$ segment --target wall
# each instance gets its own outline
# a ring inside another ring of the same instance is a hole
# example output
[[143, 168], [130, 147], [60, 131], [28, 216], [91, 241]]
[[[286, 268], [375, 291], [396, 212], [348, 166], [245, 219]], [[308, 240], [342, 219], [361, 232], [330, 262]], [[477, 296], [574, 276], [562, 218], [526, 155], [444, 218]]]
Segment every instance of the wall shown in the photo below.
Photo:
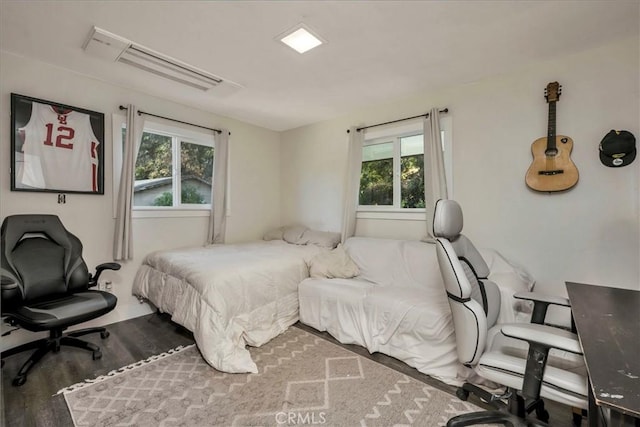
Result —
[[[84, 256], [90, 269], [99, 263], [112, 260], [112, 241], [114, 232], [111, 136], [111, 114], [118, 112], [118, 105], [132, 103], [142, 110], [169, 117], [213, 127], [226, 127], [231, 131], [230, 146], [230, 215], [227, 219], [227, 242], [248, 241], [259, 237], [269, 228], [280, 225], [279, 156], [280, 134], [123, 88], [115, 86], [39, 62], [2, 52], [0, 58], [0, 173], [0, 217], [18, 213], [51, 213], [60, 216], [62, 222], [84, 243]], [[57, 204], [57, 194], [47, 193], [10, 192], [10, 96], [12, 92], [105, 113], [105, 195], [66, 194], [66, 204]], [[205, 216], [137, 218], [133, 221], [135, 259], [123, 264], [121, 271], [104, 273], [103, 278], [113, 281], [113, 289], [119, 300], [117, 308], [111, 313], [96, 320], [91, 324], [105, 324], [147, 313], [149, 309], [146, 304], [141, 305], [131, 294], [132, 280], [143, 256], [151, 251], [165, 248], [204, 244], [206, 236], [209, 215]], [[23, 340], [24, 334], [20, 331], [2, 339], [3, 349]]]
[[[347, 139], [346, 129], [353, 125], [372, 124], [420, 114], [435, 106], [449, 108], [453, 123], [453, 197], [460, 202], [465, 213], [465, 232], [479, 247], [493, 247], [510, 259], [526, 267], [537, 279], [539, 290], [565, 295], [564, 280], [640, 289], [639, 210], [639, 160], [624, 168], [605, 168], [598, 159], [598, 143], [610, 129], [627, 129], [640, 138], [639, 37], [617, 43], [533, 66], [519, 72], [416, 95], [408, 99], [370, 107], [336, 119], [284, 132], [282, 139], [282, 189], [284, 222], [299, 222], [323, 229], [340, 230], [342, 221], [343, 185], [346, 174]], [[535, 139], [546, 136], [548, 107], [543, 96], [546, 83], [557, 80], [564, 87], [557, 109], [558, 134], [571, 136], [575, 143], [572, 158], [581, 173], [577, 187], [563, 193], [536, 193], [525, 187], [524, 176], [531, 162], [530, 146]], [[356, 235], [418, 239], [424, 235], [425, 221], [358, 220]]]

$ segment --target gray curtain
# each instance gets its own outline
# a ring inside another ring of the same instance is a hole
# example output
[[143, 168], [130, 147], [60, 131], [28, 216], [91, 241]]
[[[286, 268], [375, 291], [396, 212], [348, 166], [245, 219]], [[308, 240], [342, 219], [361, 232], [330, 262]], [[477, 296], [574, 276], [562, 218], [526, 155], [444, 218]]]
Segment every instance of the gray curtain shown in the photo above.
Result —
[[347, 174], [345, 188], [346, 190], [344, 202], [343, 219], [341, 240], [344, 243], [348, 237], [354, 236], [356, 227], [356, 213], [359, 202], [359, 193], [360, 179], [362, 164], [362, 154], [364, 138], [364, 131], [357, 131], [355, 127], [351, 127], [349, 132], [348, 147], [348, 157]]
[[214, 136], [214, 161], [212, 191], [212, 206], [209, 221], [209, 225], [207, 239], [207, 244], [220, 243], [225, 243], [227, 199], [226, 194], [228, 176], [229, 131], [225, 129], [221, 129], [222, 132], [218, 133]]
[[439, 108], [434, 108], [429, 111], [429, 116], [423, 120], [424, 156], [425, 207], [426, 215], [427, 233], [426, 240], [433, 240], [433, 215], [436, 201], [440, 199], [444, 199], [448, 198], [442, 144], [441, 131], [439, 121]]
[[119, 261], [129, 260], [133, 258], [132, 217], [133, 194], [135, 178], [135, 164], [143, 132], [144, 124], [144, 118], [139, 115], [137, 109], [134, 105], [129, 104], [127, 110], [126, 130], [124, 143], [124, 149], [120, 183], [118, 194], [116, 217], [113, 246], [113, 259]]

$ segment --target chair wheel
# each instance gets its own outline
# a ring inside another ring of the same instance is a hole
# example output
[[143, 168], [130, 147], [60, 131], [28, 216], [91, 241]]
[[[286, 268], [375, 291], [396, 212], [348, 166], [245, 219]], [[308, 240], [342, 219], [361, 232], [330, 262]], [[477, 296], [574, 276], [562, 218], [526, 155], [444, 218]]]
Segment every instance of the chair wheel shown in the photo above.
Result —
[[582, 415], [580, 414], [573, 413], [572, 426], [573, 427], [581, 427], [582, 421]]
[[108, 338], [110, 335], [111, 334], [107, 331], [104, 331], [100, 333], [101, 338], [104, 339]]
[[541, 421], [545, 423], [547, 423], [549, 419], [549, 415], [548, 411], [542, 408], [543, 409], [540, 408], [536, 409], [536, 418]]
[[101, 359], [102, 355], [101, 351], [99, 350], [97, 350], [92, 353], [92, 359], [95, 360]]
[[15, 386], [21, 386], [26, 383], [27, 378], [26, 375], [18, 375], [13, 379], [12, 384]]
[[458, 388], [456, 391], [456, 395], [459, 399], [463, 401], [467, 401], [469, 396], [469, 392], [466, 390], [462, 388]]

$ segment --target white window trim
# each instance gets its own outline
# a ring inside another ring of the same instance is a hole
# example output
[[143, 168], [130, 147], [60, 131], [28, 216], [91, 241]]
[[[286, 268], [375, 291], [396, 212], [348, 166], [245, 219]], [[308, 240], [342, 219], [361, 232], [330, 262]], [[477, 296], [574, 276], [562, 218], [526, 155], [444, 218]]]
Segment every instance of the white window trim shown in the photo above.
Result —
[[[377, 206], [358, 205], [356, 213], [356, 219], [400, 220], [425, 220], [425, 208], [398, 208], [394, 206]], [[447, 183], [447, 190], [449, 198], [453, 198], [453, 158], [452, 147], [453, 135], [452, 116], [440, 117], [440, 126], [442, 131], [444, 131], [444, 137], [442, 142], [444, 149], [445, 172]], [[364, 145], [382, 142], [381, 139], [393, 137], [404, 136], [423, 132], [422, 122], [417, 123], [415, 122], [396, 127], [378, 130], [368, 131], [365, 140]], [[400, 199], [400, 191], [395, 188], [395, 179], [394, 181], [394, 205], [396, 202], [396, 197]], [[394, 175], [400, 172], [395, 170], [401, 166], [394, 163]], [[399, 146], [393, 149], [400, 150]]]
[[[196, 205], [194, 204], [185, 204], [178, 206], [132, 206], [132, 218], [161, 218], [184, 217], [209, 217], [211, 209], [211, 204]], [[122, 157], [122, 128], [126, 123], [126, 118], [123, 114], [112, 113], [112, 120], [113, 171], [113, 217], [115, 218], [117, 214], [117, 197], [119, 190], [123, 158]], [[179, 126], [173, 126], [153, 121], [146, 120], [145, 125], [145, 131], [149, 131], [160, 134], [167, 134], [171, 136], [176, 134], [180, 134], [180, 141], [205, 145], [214, 146], [213, 135], [209, 141], [207, 134], [183, 127]], [[174, 194], [175, 192], [175, 182], [174, 184]], [[175, 169], [173, 173], [175, 176]]]

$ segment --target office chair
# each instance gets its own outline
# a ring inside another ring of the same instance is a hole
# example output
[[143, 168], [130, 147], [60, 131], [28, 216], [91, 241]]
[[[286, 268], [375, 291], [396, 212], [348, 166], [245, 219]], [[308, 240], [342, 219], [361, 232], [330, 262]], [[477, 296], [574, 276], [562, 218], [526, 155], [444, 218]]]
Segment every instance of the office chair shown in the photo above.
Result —
[[13, 381], [13, 386], [21, 386], [26, 382], [28, 373], [35, 364], [50, 351], [59, 352], [61, 344], [91, 350], [94, 361], [102, 357], [100, 348], [76, 337], [92, 333], [99, 333], [104, 340], [109, 334], [105, 328], [92, 328], [63, 333], [68, 327], [96, 318], [113, 310], [118, 300], [112, 293], [87, 289], [97, 284], [103, 270], [118, 270], [121, 266], [116, 263], [99, 264], [94, 275], [90, 275], [82, 256], [82, 245], [78, 238], [66, 230], [56, 215], [13, 215], [5, 218], [0, 229], [1, 255], [1, 287], [2, 315], [9, 324], [31, 331], [49, 331], [49, 337], [19, 346], [2, 352], [2, 358], [31, 349], [37, 349], [22, 366]]
[[[560, 297], [544, 296], [529, 292], [517, 294], [517, 298], [530, 300], [535, 303], [531, 323], [496, 324], [500, 305], [500, 293], [496, 284], [488, 280], [489, 269], [477, 250], [468, 238], [461, 234], [463, 223], [462, 211], [459, 204], [452, 200], [440, 200], [435, 204], [433, 233], [436, 238], [438, 260], [453, 318], [458, 357], [463, 364], [474, 369], [482, 378], [507, 387], [503, 395], [495, 395], [473, 384], [465, 383], [456, 393], [461, 400], [466, 400], [472, 392], [498, 410], [459, 415], [449, 420], [447, 426], [453, 427], [492, 423], [510, 426], [544, 426], [549, 416], [542, 399], [547, 398], [577, 408], [587, 409], [587, 380], [581, 348], [576, 335], [570, 331], [542, 324], [547, 308], [550, 304], [568, 305], [567, 300]], [[535, 411], [538, 420], [526, 420], [527, 413]], [[574, 414], [574, 424], [580, 425], [581, 416]]]

